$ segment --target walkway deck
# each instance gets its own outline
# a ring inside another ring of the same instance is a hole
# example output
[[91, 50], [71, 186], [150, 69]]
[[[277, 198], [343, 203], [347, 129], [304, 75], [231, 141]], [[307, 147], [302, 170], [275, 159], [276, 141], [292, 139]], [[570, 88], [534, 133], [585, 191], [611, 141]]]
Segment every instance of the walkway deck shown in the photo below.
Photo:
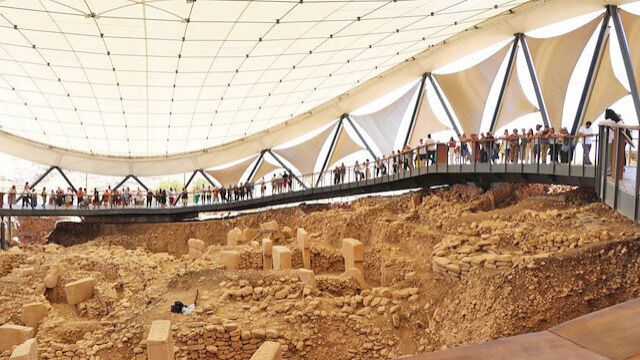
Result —
[[196, 206], [156, 208], [127, 207], [122, 208], [79, 209], [75, 208], [41, 209], [22, 209], [18, 207], [0, 209], [0, 216], [78, 216], [104, 222], [159, 221], [172, 221], [197, 217], [199, 213], [233, 211], [259, 208], [347, 196], [445, 185], [474, 182], [486, 185], [496, 182], [524, 182], [562, 184], [595, 187], [595, 166], [556, 164], [499, 164], [479, 163], [460, 165], [435, 165], [393, 175], [383, 176], [372, 179], [335, 185], [323, 186], [235, 202]]
[[547, 331], [506, 338], [460, 348], [440, 351], [401, 358], [405, 360], [524, 360], [613, 360], [640, 359], [640, 303], [640, 299], [636, 299], [583, 316], [552, 328]]

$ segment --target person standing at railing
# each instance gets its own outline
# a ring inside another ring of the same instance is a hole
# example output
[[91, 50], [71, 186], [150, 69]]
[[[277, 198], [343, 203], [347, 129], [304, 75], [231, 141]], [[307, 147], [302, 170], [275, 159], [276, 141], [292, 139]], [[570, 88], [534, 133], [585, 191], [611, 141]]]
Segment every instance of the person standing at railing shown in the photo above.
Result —
[[4, 207], [4, 197], [5, 193], [1, 190], [0, 191], [0, 209]]
[[[616, 174], [613, 176], [623, 176], [624, 170], [626, 163], [626, 153], [625, 151], [626, 143], [629, 142], [632, 136], [628, 129], [621, 129], [608, 127], [608, 131], [609, 146], [608, 153], [609, 155], [607, 161], [608, 165], [607, 172], [609, 176], [611, 173], [611, 168], [616, 169]], [[600, 122], [600, 125], [609, 126], [624, 125], [624, 122], [620, 115], [610, 108], [605, 111], [605, 120]], [[623, 145], [618, 147], [618, 141], [622, 141]], [[620, 151], [616, 150], [620, 147]]]
[[33, 188], [29, 194], [31, 206], [32, 209], [35, 209], [37, 205], [37, 201], [38, 195], [35, 188]]
[[450, 137], [450, 139], [448, 143], [448, 164], [452, 165], [455, 161], [455, 155], [456, 145], [457, 145], [453, 137]]
[[592, 137], [594, 133], [592, 126], [592, 122], [588, 121], [581, 127], [578, 132], [578, 136], [584, 138], [582, 139], [583, 157], [583, 164], [587, 165], [591, 165], [590, 155], [592, 144], [593, 139]]
[[518, 133], [518, 129], [513, 129], [512, 133], [509, 137], [508, 141], [509, 141], [510, 154], [509, 159], [511, 163], [517, 163], [519, 158], [520, 144], [519, 145], [520, 137]]
[[23, 207], [23, 210], [26, 205], [28, 207], [30, 204], [30, 195], [29, 197], [30, 189], [29, 182], [26, 182], [23, 188], [22, 195], [21, 193], [22, 199], [22, 209]]
[[560, 153], [560, 162], [564, 164], [568, 164], [569, 162], [572, 140], [566, 127], [562, 127], [560, 131], [557, 140]]
[[47, 199], [48, 194], [46, 190], [46, 187], [43, 187], [43, 189], [41, 193], [42, 207], [44, 209], [46, 207]]
[[8, 200], [9, 208], [12, 209], [14, 204], [16, 203], [16, 195], [17, 193], [15, 184], [14, 186], [13, 184], [9, 191], [8, 196]]
[[425, 143], [426, 148], [427, 152], [427, 158], [429, 163], [431, 163], [427, 165], [434, 165], [436, 162], [436, 153], [437, 147], [436, 142], [432, 139], [431, 134], [428, 134]]

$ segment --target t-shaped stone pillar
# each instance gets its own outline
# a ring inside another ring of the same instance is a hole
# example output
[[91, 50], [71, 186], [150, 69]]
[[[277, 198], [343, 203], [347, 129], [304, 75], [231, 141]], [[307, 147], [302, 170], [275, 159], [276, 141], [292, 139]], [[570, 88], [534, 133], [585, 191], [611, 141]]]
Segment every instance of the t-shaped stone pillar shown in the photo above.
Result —
[[357, 268], [364, 275], [364, 268], [363, 264], [364, 260], [364, 247], [362, 243], [358, 240], [350, 238], [347, 238], [342, 240], [342, 247], [343, 255], [345, 263], [345, 270], [352, 268]]
[[266, 238], [262, 240], [263, 262], [263, 270], [271, 270], [273, 267], [272, 250], [273, 252], [273, 243], [271, 239]]
[[148, 360], [173, 360], [174, 356], [173, 341], [171, 333], [171, 322], [168, 320], [156, 320], [152, 322], [147, 339], [147, 350]]
[[273, 266], [274, 270], [292, 269], [291, 258], [291, 251], [288, 247], [284, 246], [274, 246], [272, 252], [273, 262]]
[[311, 269], [311, 260], [310, 243], [310, 239], [308, 233], [302, 228], [298, 228], [297, 233], [297, 237], [298, 247], [301, 249], [303, 262], [303, 267], [306, 269]]
[[189, 254], [189, 258], [196, 259], [201, 258], [205, 251], [205, 245], [204, 241], [197, 239], [192, 238], [188, 240]]

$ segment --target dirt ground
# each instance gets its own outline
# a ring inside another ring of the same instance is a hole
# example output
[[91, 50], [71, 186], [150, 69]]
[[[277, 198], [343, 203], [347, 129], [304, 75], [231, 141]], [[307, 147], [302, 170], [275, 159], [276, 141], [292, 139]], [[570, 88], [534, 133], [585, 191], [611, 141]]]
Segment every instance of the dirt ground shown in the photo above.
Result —
[[[367, 198], [348, 204], [302, 206], [245, 215], [233, 219], [169, 224], [98, 225], [46, 221], [23, 222], [22, 237], [32, 236], [30, 243], [0, 254], [0, 323], [24, 324], [21, 306], [38, 301], [51, 308], [38, 327], [37, 335], [41, 357], [55, 359], [146, 359], [146, 335], [152, 320], [171, 319], [177, 359], [247, 359], [265, 339], [282, 342], [285, 359], [385, 359], [542, 330], [584, 314], [640, 296], [640, 228], [596, 201], [590, 192], [566, 187], [506, 184], [485, 193], [474, 187], [462, 186], [389, 198]], [[304, 228], [311, 238], [311, 265], [318, 283], [314, 289], [300, 281], [295, 270], [262, 271], [262, 248], [249, 238], [237, 246], [226, 246], [228, 232], [233, 229], [260, 228], [260, 224], [275, 220], [282, 231], [257, 236], [270, 236], [275, 244], [291, 248], [294, 268], [302, 267], [302, 253], [294, 236], [297, 228]], [[364, 285], [342, 274], [345, 270], [341, 250], [343, 238], [356, 238], [365, 245]], [[96, 280], [93, 297], [74, 305], [68, 305], [63, 285], [90, 276]], [[233, 250], [241, 253], [241, 270], [224, 270], [220, 251]], [[176, 299], [190, 305], [198, 295], [194, 313], [187, 315], [168, 312]], [[189, 238], [204, 240], [205, 250], [200, 259], [189, 258]], [[7, 349], [0, 359], [10, 357]]]

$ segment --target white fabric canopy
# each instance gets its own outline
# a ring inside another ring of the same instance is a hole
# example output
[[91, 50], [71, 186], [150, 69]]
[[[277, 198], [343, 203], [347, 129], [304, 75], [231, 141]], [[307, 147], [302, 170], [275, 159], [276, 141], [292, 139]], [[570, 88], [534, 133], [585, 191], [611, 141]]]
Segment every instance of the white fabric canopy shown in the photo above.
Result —
[[404, 115], [408, 110], [412, 111], [415, 105], [412, 101], [420, 85], [420, 82], [413, 86], [404, 94], [392, 103], [381, 109], [373, 113], [358, 115], [349, 114], [349, 117], [368, 134], [383, 155], [389, 155], [394, 149], [394, 143], [400, 129]]
[[258, 155], [253, 155], [255, 156], [250, 157], [245, 160], [231, 166], [219, 169], [206, 170], [206, 172], [217, 180], [221, 185], [225, 186], [238, 184], [242, 176], [246, 171], [250, 165], [254, 163]]
[[550, 38], [538, 38], [526, 37], [538, 78], [551, 126], [558, 130], [562, 127], [563, 109], [569, 83], [575, 67], [588, 41], [598, 25], [602, 20], [602, 15], [577, 29], [562, 35]]
[[620, 10], [620, 14], [627, 38], [636, 81], [638, 88], [640, 88], [640, 16], [632, 14], [623, 10]]
[[602, 57], [589, 99], [583, 120], [583, 122], [589, 121], [594, 122], [600, 114], [601, 114], [610, 106], [625, 96], [629, 94], [627, 90], [619, 81], [615, 75], [611, 61], [610, 52], [610, 41], [608, 38], [603, 52]]
[[339, 130], [340, 131], [330, 158], [328, 162], [328, 169], [332, 168], [335, 163], [341, 159], [345, 157], [358, 151], [366, 149], [358, 143], [353, 140], [346, 130], [343, 125]]
[[314, 172], [316, 162], [323, 147], [329, 135], [333, 133], [335, 126], [327, 126], [326, 129], [309, 139], [294, 146], [282, 149], [272, 149], [273, 152], [281, 156], [288, 161], [302, 174], [306, 175]]
[[494, 131], [499, 129], [520, 117], [533, 112], [538, 111], [538, 108], [530, 102], [524, 92], [521, 84], [517, 67], [518, 56], [517, 54], [508, 79], [507, 85], [501, 107], [494, 127]]
[[[253, 179], [254, 181], [258, 181], [262, 180], [264, 176], [277, 169], [282, 168], [279, 166], [273, 165], [273, 164], [269, 162], [263, 157], [258, 167], [253, 175]], [[266, 179], [264, 180], [268, 180], [270, 179]]]
[[419, 107], [418, 112], [408, 143], [409, 146], [413, 148], [420, 144], [420, 139], [424, 139], [429, 134], [431, 134], [452, 128], [439, 121], [431, 106], [428, 94], [429, 94], [426, 87], [422, 94], [422, 99]]
[[451, 74], [435, 75], [459, 121], [463, 132], [468, 134], [479, 133], [484, 111], [491, 88], [497, 73], [512, 43], [510, 43], [480, 63], [468, 69]]
[[[419, 78], [423, 73], [432, 71], [464, 56], [513, 37], [514, 33], [524, 33], [561, 20], [603, 10], [603, 0], [552, 0], [547, 2], [532, 2], [519, 7], [515, 10], [482, 22], [482, 18], [470, 16], [469, 11], [442, 17], [446, 20], [440, 31], [422, 41], [424, 29], [417, 27], [414, 29], [421, 38], [413, 43], [402, 27], [394, 27], [403, 40], [398, 42], [392, 37], [386, 46], [392, 48], [391, 54], [400, 54], [390, 57], [373, 45], [371, 51], [365, 50], [361, 55], [368, 60], [384, 59], [384, 65], [372, 71], [354, 69], [354, 64], [363, 64], [363, 62], [343, 61], [349, 65], [338, 65], [349, 75], [334, 73], [331, 76], [315, 67], [308, 68], [310, 79], [323, 85], [312, 93], [323, 93], [328, 100], [307, 101], [301, 103], [299, 111], [288, 111], [295, 106], [282, 103], [293, 92], [297, 95], [311, 92], [313, 88], [304, 88], [309, 82], [302, 82], [302, 86], [293, 91], [294, 83], [284, 78], [282, 84], [273, 73], [267, 77], [272, 85], [292, 86], [284, 91], [284, 94], [271, 93], [275, 108], [261, 105], [265, 97], [247, 98], [243, 107], [235, 107], [243, 101], [245, 95], [266, 87], [270, 91], [268, 84], [258, 84], [260, 70], [249, 73], [249, 61], [239, 71], [225, 69], [241, 59], [225, 61], [224, 69], [215, 63], [212, 68], [230, 72], [210, 76], [208, 69], [186, 63], [199, 61], [190, 57], [200, 48], [202, 62], [210, 61], [216, 54], [233, 53], [236, 42], [230, 42], [224, 48], [207, 46], [206, 41], [191, 41], [192, 34], [189, 30], [184, 44], [193, 50], [186, 50], [177, 75], [173, 69], [170, 76], [166, 69], [149, 73], [149, 86], [146, 86], [146, 69], [140, 83], [140, 72], [132, 68], [129, 73], [124, 66], [126, 58], [146, 63], [151, 57], [126, 53], [146, 48], [138, 45], [140, 41], [126, 41], [129, 33], [139, 37], [139, 27], [106, 24], [112, 21], [122, 24], [129, 20], [109, 18], [116, 13], [103, 11], [115, 8], [121, 1], [92, 1], [85, 3], [94, 8], [91, 13], [81, 11], [79, 16], [53, 14], [54, 18], [67, 17], [73, 20], [62, 24], [69, 27], [82, 27], [87, 36], [74, 36], [72, 41], [89, 40], [87, 50], [101, 53], [79, 55], [81, 63], [108, 67], [108, 72], [102, 69], [89, 69], [89, 80], [86, 80], [84, 73], [77, 71], [78, 60], [67, 56], [75, 56], [71, 48], [66, 52], [67, 60], [71, 62], [69, 69], [54, 61], [48, 67], [42, 58], [39, 59], [39, 64], [30, 64], [40, 49], [47, 58], [46, 44], [52, 45], [50, 51], [65, 55], [59, 50], [61, 36], [55, 25], [49, 27], [57, 38], [47, 41], [42, 39], [32, 40], [33, 33], [47, 36], [47, 32], [38, 31], [41, 15], [48, 15], [45, 11], [26, 11], [26, 16], [21, 7], [42, 7], [42, 2], [12, 0], [3, 2], [8, 20], [2, 19], [0, 25], [3, 42], [8, 50], [1, 54], [5, 58], [0, 74], [15, 75], [10, 78], [28, 79], [35, 67], [43, 79], [37, 79], [41, 85], [47, 83], [46, 89], [56, 86], [57, 95], [49, 95], [47, 90], [42, 98], [31, 82], [22, 82], [31, 89], [28, 91], [17, 85], [15, 91], [10, 87], [11, 84], [0, 82], [0, 102], [22, 103], [15, 96], [38, 97], [41, 105], [10, 107], [16, 112], [0, 119], [0, 151], [47, 165], [55, 165], [69, 170], [116, 176], [134, 174], [142, 177], [193, 171], [194, 169], [217, 167], [258, 153], [264, 149], [270, 149], [328, 124], [343, 114], [367, 104], [382, 95]], [[167, 104], [209, 97], [212, 102], [198, 101], [197, 111], [206, 113], [190, 117], [197, 112], [187, 110], [188, 116], [172, 110], [172, 115], [154, 116], [153, 111], [165, 111]], [[58, 117], [63, 130], [48, 131], [46, 136], [40, 131], [40, 124], [55, 124], [58, 120], [50, 121], [50, 114], [42, 114], [37, 119], [28, 111], [51, 107], [40, 100], [48, 100], [53, 106], [61, 107]], [[221, 93], [227, 87], [242, 99], [234, 99], [234, 97], [220, 94], [220, 102], [204, 86], [200, 94], [201, 82], [195, 81], [195, 84], [187, 78], [190, 68], [208, 78]], [[246, 6], [247, 2], [229, 2], [221, 7], [216, 3], [215, 14], [207, 10], [198, 11], [198, 6], [209, 2], [192, 2], [196, 16], [222, 16], [224, 19], [238, 19], [230, 16], [226, 6]], [[110, 111], [97, 111], [90, 84], [102, 74], [111, 74], [110, 83], [96, 83], [98, 103], [105, 95], [101, 92], [111, 92], [112, 100], [102, 108]], [[99, 36], [96, 23], [107, 25], [104, 30], [106, 45], [118, 42], [118, 53], [111, 48], [109, 56], [102, 41], [94, 38]], [[156, 51], [158, 62], [172, 63], [161, 59], [179, 59], [175, 51]], [[147, 107], [147, 91], [151, 100], [160, 89], [170, 91], [161, 103], [149, 102]], [[249, 104], [265, 117], [255, 117], [238, 112]], [[198, 36], [209, 37], [226, 33], [224, 28], [211, 31], [197, 31]], [[256, 18], [264, 16], [271, 22], [275, 18], [270, 10], [261, 12], [249, 12]], [[484, 16], [490, 17], [505, 10], [502, 6], [497, 9], [481, 9]], [[144, 97], [142, 109], [126, 101], [134, 96]], [[227, 29], [234, 27], [237, 31], [230, 35], [245, 35], [248, 33], [236, 28], [232, 20], [227, 25], [219, 23]], [[47, 2], [47, 6], [63, 7], [63, 12], [71, 11], [63, 2]], [[73, 83], [68, 78], [83, 88], [75, 88], [67, 93], [61, 87]], [[154, 3], [156, 5], [181, 6], [186, 3], [168, 1]], [[365, 78], [349, 82], [343, 76], [358, 77], [358, 74], [370, 74]], [[466, 2], [455, 7], [478, 6], [486, 2]], [[633, 0], [609, 0], [607, 3], [618, 6]], [[170, 102], [174, 76], [176, 79], [176, 97]], [[122, 7], [141, 10], [141, 3], [125, 3], [130, 6]], [[170, 155], [184, 146], [201, 150], [186, 151]], [[231, 108], [232, 120], [225, 121], [222, 115]], [[51, 70], [61, 70], [60, 82], [57, 77], [51, 78]], [[197, 22], [193, 19], [180, 21], [183, 27]], [[227, 139], [223, 145], [213, 135], [207, 140], [208, 133]], [[382, 8], [405, 5], [409, 2], [390, 3]], [[184, 136], [185, 124], [192, 124], [189, 136]], [[335, 53], [350, 56], [339, 46], [335, 48]], [[454, 20], [459, 14], [469, 20], [456, 23]], [[284, 109], [285, 115], [281, 118], [271, 114]], [[397, 51], [393, 46], [401, 47], [411, 45], [406, 51]], [[433, 17], [427, 17], [427, 22], [437, 28]], [[258, 38], [250, 34], [247, 37], [247, 44]], [[78, 101], [77, 113], [71, 105], [70, 101]], [[310, 58], [317, 60], [315, 54], [328, 54], [315, 50]], [[159, 28], [171, 32], [174, 24]], [[123, 88], [123, 102], [118, 97], [119, 88]], [[116, 59], [112, 70], [108, 56]], [[323, 35], [317, 35], [314, 41], [323, 42]], [[253, 61], [260, 57], [240, 55]], [[373, 23], [365, 21], [356, 22], [360, 26]], [[109, 150], [106, 144], [108, 139], [114, 148]], [[119, 85], [115, 81], [116, 74], [122, 80]], [[172, 43], [181, 43], [181, 38], [177, 37]], [[420, 10], [420, 17], [430, 13]], [[352, 2], [350, 5], [360, 6], [361, 2]], [[73, 128], [66, 136], [61, 132]], [[415, 19], [398, 17], [399, 21]], [[127, 143], [132, 143], [130, 156]], [[441, 7], [442, 2], [430, 2]], [[41, 21], [51, 25], [51, 19]], [[187, 118], [186, 120], [176, 120], [178, 116]], [[29, 30], [29, 25], [36, 27], [36, 30]], [[13, 29], [12, 20], [19, 28]], [[510, 6], [520, 2], [509, 1]], [[171, 129], [166, 118], [170, 116]], [[278, 6], [292, 3], [279, 2]], [[108, 130], [101, 129], [103, 122]], [[308, 54], [309, 48], [301, 49]], [[264, 50], [259, 43], [257, 49]], [[280, 70], [284, 75], [289, 71]], [[495, 2], [487, 2], [492, 7]], [[158, 141], [150, 141], [160, 136]], [[147, 154], [167, 154], [151, 156]], [[24, 31], [26, 38], [20, 35]], [[28, 99], [28, 104], [35, 103]]]

